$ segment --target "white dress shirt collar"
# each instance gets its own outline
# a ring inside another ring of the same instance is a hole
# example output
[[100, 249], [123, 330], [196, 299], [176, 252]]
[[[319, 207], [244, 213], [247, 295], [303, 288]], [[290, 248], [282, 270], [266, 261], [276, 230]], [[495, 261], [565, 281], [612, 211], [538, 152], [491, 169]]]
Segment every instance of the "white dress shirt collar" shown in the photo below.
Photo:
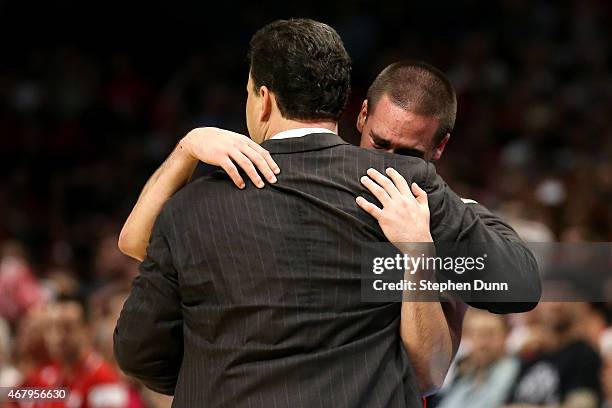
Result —
[[323, 133], [327, 133], [336, 134], [336, 133], [328, 129], [324, 128], [298, 128], [296, 129], [292, 129], [280, 132], [273, 136], [268, 140], [284, 139], [301, 137], [305, 136], [309, 134]]

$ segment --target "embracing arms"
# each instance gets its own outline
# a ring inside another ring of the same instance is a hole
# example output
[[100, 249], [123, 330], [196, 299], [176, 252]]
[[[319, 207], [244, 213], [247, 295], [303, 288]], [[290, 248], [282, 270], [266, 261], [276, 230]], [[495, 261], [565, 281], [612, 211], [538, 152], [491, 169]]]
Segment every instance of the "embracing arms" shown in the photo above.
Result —
[[271, 184], [277, 181], [275, 175], [281, 170], [267, 151], [247, 137], [233, 132], [215, 128], [197, 128], [188, 133], [178, 144], [170, 155], [148, 180], [121, 231], [118, 244], [120, 250], [125, 254], [140, 261], [144, 259], [154, 223], [164, 204], [182, 187], [189, 181], [199, 161], [223, 168], [238, 188], [244, 188], [245, 183], [236, 166], [240, 167], [257, 187], [262, 188], [265, 184], [255, 168], [256, 167]]
[[218, 129], [204, 128], [194, 130], [182, 139], [167, 159], [147, 182], [121, 232], [118, 245], [125, 254], [141, 261], [140, 273], [134, 280], [131, 292], [124, 305], [114, 333], [114, 353], [120, 368], [126, 373], [138, 379], [149, 388], [162, 394], [173, 395], [183, 358], [183, 325], [178, 275], [172, 259], [172, 213], [170, 209], [162, 209], [171, 196], [189, 181], [199, 160], [222, 167], [240, 189], [246, 185], [236, 166], [240, 166], [257, 187], [263, 187], [263, 182], [254, 166], [271, 182], [276, 182], [274, 173], [280, 171], [269, 153], [245, 136]]
[[[467, 307], [464, 303], [454, 300], [421, 302], [410, 299], [410, 291], [406, 291], [401, 310], [400, 336], [415, 371], [419, 387], [423, 395], [435, 393], [441, 386], [459, 346], [463, 319]], [[410, 187], [404, 177], [392, 168], [387, 168], [386, 176], [373, 169], [369, 169], [366, 176], [362, 177], [361, 182], [381, 204], [382, 209], [360, 196], [356, 199], [358, 205], [376, 219], [388, 240], [409, 256], [418, 256], [414, 253], [415, 247], [409, 243], [434, 243], [429, 229], [430, 215], [427, 194], [414, 182]], [[419, 274], [428, 273], [420, 270]]]
[[[243, 169], [256, 186], [263, 187], [263, 182], [254, 167], [270, 182], [275, 182], [274, 174], [280, 171], [268, 152], [245, 136], [219, 129], [204, 128], [191, 131], [177, 146], [170, 156], [148, 181], [121, 232], [119, 246], [125, 254], [142, 261], [147, 253], [147, 245], [151, 236], [151, 246], [159, 240], [151, 234], [151, 229], [163, 207], [173, 194], [189, 181], [198, 160], [224, 168], [238, 187], [244, 187], [244, 182], [236, 169], [236, 164]], [[447, 302], [442, 304], [435, 302], [423, 303], [412, 302], [403, 304], [400, 335], [411, 361], [417, 372], [421, 391], [426, 393], [440, 386], [459, 343], [461, 324], [466, 306]], [[429, 212], [427, 208], [427, 196], [418, 187], [414, 191], [419, 201], [418, 207], [401, 205], [385, 208], [382, 220], [390, 227], [404, 225], [393, 220], [410, 217], [419, 222], [414, 224], [417, 228], [408, 232], [420, 235], [411, 237], [418, 240], [432, 239], [429, 233]], [[130, 312], [120, 320], [116, 337], [117, 360], [123, 359], [125, 371], [147, 382], [138, 372], [145, 362], [136, 360], [137, 343], [132, 347], [125, 339]], [[135, 283], [135, 287], [147, 285], [148, 277], [158, 278], [141, 269], [141, 275]], [[152, 384], [150, 379], [149, 384], [166, 393], [170, 392], [169, 385], [161, 387]], [[406, 199], [416, 200], [410, 191], [405, 189]], [[172, 288], [169, 292], [174, 294], [173, 279], [164, 279]], [[134, 300], [127, 303], [128, 307], [136, 304]]]

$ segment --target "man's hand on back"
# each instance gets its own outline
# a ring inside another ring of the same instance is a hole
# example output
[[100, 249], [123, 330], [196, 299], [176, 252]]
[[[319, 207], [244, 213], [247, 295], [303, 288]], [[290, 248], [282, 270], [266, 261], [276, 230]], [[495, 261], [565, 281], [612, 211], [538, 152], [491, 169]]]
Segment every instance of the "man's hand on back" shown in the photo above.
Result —
[[[420, 301], [414, 297], [414, 293], [405, 290], [401, 311], [400, 336], [416, 374], [421, 395], [428, 395], [437, 390], [442, 384], [458, 345], [453, 339], [460, 338], [460, 328], [458, 336], [453, 322], [462, 321], [464, 308], [453, 302], [447, 303]], [[373, 169], [368, 169], [367, 176], [361, 177], [361, 182], [382, 204], [383, 209], [361, 197], [357, 197], [357, 204], [377, 220], [387, 239], [405, 254], [417, 254], [434, 250], [433, 245], [424, 245], [420, 244], [433, 242], [429, 227], [430, 217], [427, 195], [415, 182], [410, 187], [405, 179], [394, 169], [388, 168], [385, 175]], [[420, 270], [418, 276], [405, 273], [405, 279], [422, 279], [435, 280], [434, 271]]]
[[245, 135], [222, 129], [209, 127], [192, 129], [180, 142], [178, 147], [191, 157], [205, 163], [223, 168], [237, 187], [244, 188], [245, 184], [236, 166], [242, 168], [255, 185], [260, 188], [264, 188], [264, 183], [257, 170], [271, 183], [276, 183], [275, 174], [280, 174], [280, 169], [271, 156], [269, 152]]
[[382, 209], [359, 195], [356, 200], [357, 204], [376, 219], [388, 240], [398, 247], [403, 243], [414, 243], [433, 242], [430, 232], [430, 216], [427, 195], [415, 182], [410, 187], [402, 175], [392, 168], [386, 170], [387, 177], [374, 169], [368, 169], [367, 175], [361, 178], [362, 184], [382, 203]]

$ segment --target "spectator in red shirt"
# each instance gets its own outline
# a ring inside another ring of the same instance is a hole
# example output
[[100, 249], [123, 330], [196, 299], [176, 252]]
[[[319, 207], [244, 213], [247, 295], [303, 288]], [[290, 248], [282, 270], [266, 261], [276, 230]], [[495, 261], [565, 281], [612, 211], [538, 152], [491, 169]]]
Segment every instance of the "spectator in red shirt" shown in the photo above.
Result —
[[47, 311], [47, 323], [44, 337], [52, 362], [41, 366], [32, 372], [23, 386], [47, 388], [63, 387], [67, 389], [68, 398], [61, 402], [41, 401], [27, 407], [45, 408], [131, 408], [127, 388], [121, 381], [118, 372], [95, 351], [91, 345], [89, 328], [85, 320], [83, 308], [77, 302], [65, 301], [50, 305]]

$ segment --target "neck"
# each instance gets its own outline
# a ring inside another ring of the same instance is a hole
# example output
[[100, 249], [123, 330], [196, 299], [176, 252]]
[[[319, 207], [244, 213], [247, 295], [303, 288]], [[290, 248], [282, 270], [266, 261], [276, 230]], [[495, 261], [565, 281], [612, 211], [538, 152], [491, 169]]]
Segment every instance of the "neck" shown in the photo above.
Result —
[[263, 140], [268, 140], [278, 133], [289, 130], [303, 128], [322, 128], [330, 130], [337, 134], [338, 132], [338, 125], [336, 121], [328, 120], [320, 121], [322, 120], [306, 121], [290, 120], [283, 118], [279, 118], [281, 119], [270, 124], [266, 131]]

